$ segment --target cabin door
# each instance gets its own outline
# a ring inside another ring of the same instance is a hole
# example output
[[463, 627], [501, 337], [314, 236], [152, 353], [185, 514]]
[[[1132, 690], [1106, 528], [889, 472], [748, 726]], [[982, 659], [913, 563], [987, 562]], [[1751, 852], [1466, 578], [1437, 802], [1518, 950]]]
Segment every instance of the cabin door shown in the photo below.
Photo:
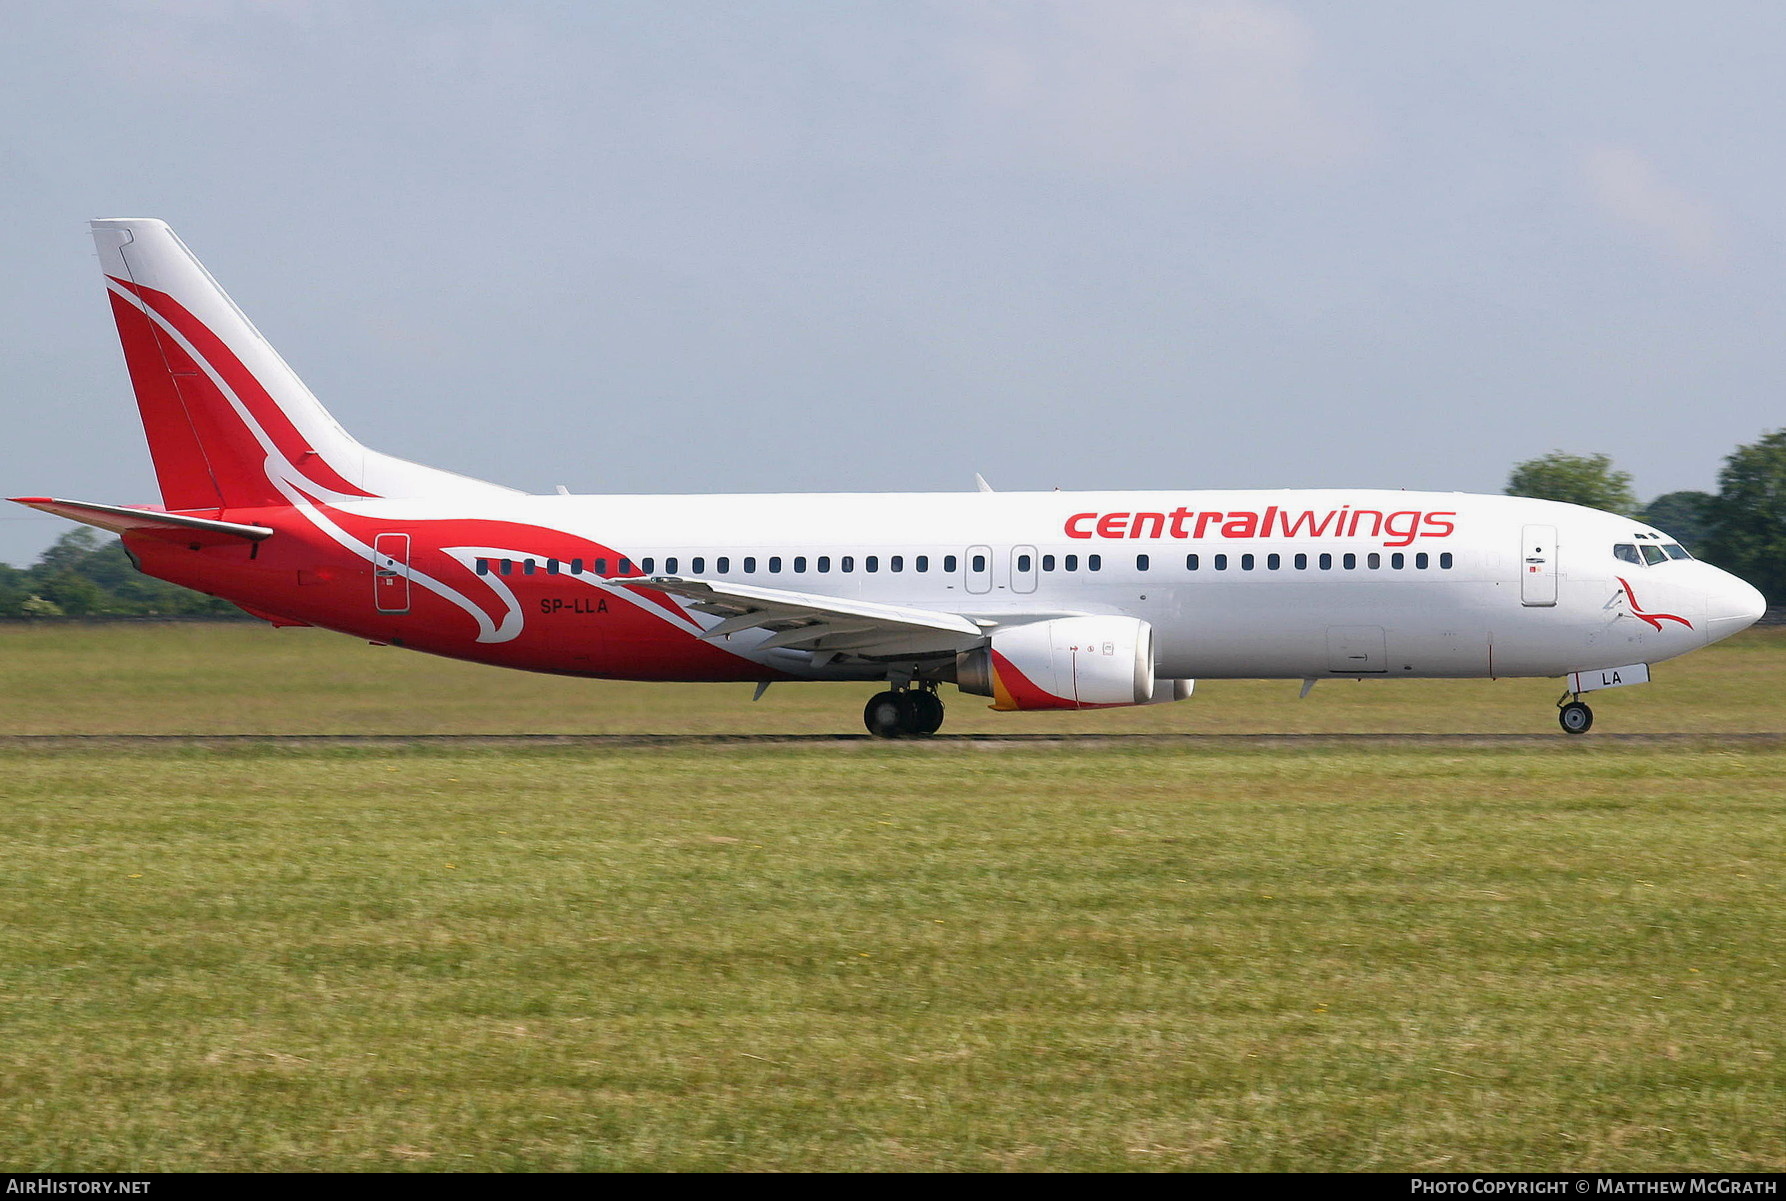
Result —
[[396, 614], [407, 613], [410, 607], [410, 586], [409, 571], [410, 535], [401, 533], [386, 533], [375, 536], [373, 574], [375, 607], [379, 613]]
[[1522, 604], [1529, 607], [1554, 606], [1557, 602], [1556, 559], [1556, 527], [1548, 525], [1529, 525], [1524, 527], [1520, 561]]

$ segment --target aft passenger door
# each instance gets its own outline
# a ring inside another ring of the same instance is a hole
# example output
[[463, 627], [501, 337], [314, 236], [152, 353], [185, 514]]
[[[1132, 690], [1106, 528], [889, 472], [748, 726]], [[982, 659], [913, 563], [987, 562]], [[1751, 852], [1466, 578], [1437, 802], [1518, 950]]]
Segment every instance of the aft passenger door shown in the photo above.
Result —
[[1556, 527], [1548, 525], [1528, 525], [1523, 528], [1520, 562], [1522, 604], [1528, 607], [1554, 606], [1557, 602], [1556, 560]]
[[392, 614], [408, 613], [410, 606], [410, 590], [409, 569], [410, 535], [402, 533], [376, 534], [374, 545], [374, 599], [376, 610], [381, 613]]

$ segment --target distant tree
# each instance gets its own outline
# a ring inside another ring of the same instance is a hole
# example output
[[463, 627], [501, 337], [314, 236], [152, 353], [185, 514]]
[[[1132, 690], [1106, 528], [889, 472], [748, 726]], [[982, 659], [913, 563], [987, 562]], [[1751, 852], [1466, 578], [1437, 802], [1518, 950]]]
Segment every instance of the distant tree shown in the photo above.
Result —
[[242, 612], [227, 602], [137, 572], [121, 542], [84, 525], [64, 533], [31, 568], [20, 569], [0, 564], [0, 618], [102, 615], [179, 615], [239, 617]]
[[1672, 536], [1691, 550], [1699, 550], [1709, 542], [1715, 527], [1716, 496], [1698, 491], [1676, 491], [1656, 497], [1635, 516]]
[[103, 545], [104, 539], [96, 529], [86, 526], [77, 526], [62, 534], [42, 555], [33, 571], [43, 576], [54, 576], [78, 567]]
[[1720, 490], [1713, 507], [1716, 528], [1706, 547], [1706, 557], [1752, 583], [1766, 595], [1771, 605], [1786, 604], [1786, 428], [1766, 435], [1754, 444], [1741, 446], [1728, 457], [1719, 475]]
[[27, 588], [28, 580], [24, 571], [7, 564], [0, 564], [0, 616], [15, 616], [21, 613], [20, 607], [30, 594]]
[[1625, 515], [1633, 514], [1638, 508], [1629, 473], [1613, 470], [1611, 457], [1604, 455], [1577, 456], [1559, 450], [1539, 458], [1519, 463], [1514, 467], [1504, 491], [1508, 495], [1560, 501]]
[[42, 583], [40, 597], [55, 604], [62, 613], [72, 616], [86, 616], [113, 611], [105, 594], [92, 580], [74, 570], [68, 570], [51, 577]]
[[24, 599], [19, 606], [19, 615], [30, 617], [60, 617], [65, 615], [61, 609], [53, 602], [39, 596], [33, 595]]

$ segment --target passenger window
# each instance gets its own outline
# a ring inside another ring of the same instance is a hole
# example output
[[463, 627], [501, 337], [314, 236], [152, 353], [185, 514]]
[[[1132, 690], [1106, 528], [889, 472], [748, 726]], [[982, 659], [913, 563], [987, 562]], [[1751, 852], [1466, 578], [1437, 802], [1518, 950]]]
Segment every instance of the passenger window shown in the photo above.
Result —
[[845, 555], [840, 558], [840, 571], [846, 573], [850, 573], [854, 571], [854, 557]]
[[607, 576], [608, 562], [606, 558], [597, 558], [594, 562], [594, 572], [599, 576]]
[[505, 576], [510, 575], [513, 569], [513, 561], [508, 559], [503, 559], [500, 563], [500, 573]]
[[1087, 556], [1087, 567], [1089, 571], [1097, 571], [1101, 570], [1101, 555], [1097, 554], [1091, 554]]
[[879, 566], [879, 561], [878, 556], [869, 555], [864, 557], [864, 571], [870, 573], [878, 572]]
[[793, 561], [793, 569], [796, 574], [805, 574], [807, 571], [807, 559], [803, 556], [796, 556]]
[[1031, 570], [1032, 558], [1029, 554], [1018, 555], [1017, 566], [1018, 571], [1026, 573]]
[[674, 575], [677, 573], [678, 565], [678, 560], [674, 557], [670, 557], [665, 560], [664, 570], [667, 575]]
[[1213, 566], [1216, 571], [1226, 571], [1228, 563], [1228, 556], [1224, 553], [1219, 553], [1213, 556]]
[[1357, 557], [1355, 553], [1348, 552], [1343, 555], [1342, 562], [1343, 568], [1347, 570], [1355, 570], [1357, 565]]
[[1254, 570], [1256, 560], [1254, 554], [1249, 553], [1241, 555], [1241, 569], [1247, 571]]
[[1267, 566], [1269, 570], [1275, 571], [1280, 569], [1281, 565], [1281, 556], [1277, 553], [1270, 553], [1267, 558]]
[[633, 566], [629, 558], [622, 557], [618, 563], [618, 574], [622, 576], [627, 576], [631, 574], [633, 570]]
[[534, 575], [537, 565], [534, 559], [528, 558], [523, 561], [523, 572], [527, 575]]
[[716, 561], [716, 571], [720, 574], [729, 574], [731, 569], [729, 556], [719, 556]]
[[1452, 552], [1442, 552], [1439, 557], [1439, 565], [1441, 569], [1448, 570], [1453, 567], [1454, 560]]
[[1078, 555], [1069, 554], [1064, 557], [1063, 565], [1065, 571], [1076, 571], [1078, 567]]
[[558, 560], [554, 558], [549, 558], [546, 562], [546, 570], [547, 574], [556, 575], [560, 573], [560, 564]]
[[817, 559], [817, 569], [819, 573], [829, 573], [831, 569], [831, 560], [829, 556], [819, 556]]
[[943, 569], [945, 573], [952, 574], [956, 572], [958, 561], [956, 555], [947, 555], [944, 559], [944, 564]]
[[1319, 554], [1318, 562], [1320, 570], [1331, 570], [1333, 565], [1333, 557], [1331, 553], [1324, 553]]
[[646, 557], [641, 561], [640, 568], [641, 573], [647, 575], [653, 574], [654, 570], [655, 561], [654, 557]]
[[1136, 558], [1136, 570], [1144, 572], [1149, 570], [1150, 562], [1150, 557], [1146, 554], [1138, 554]]
[[896, 573], [904, 571], [904, 561], [903, 556], [894, 555], [889, 558], [889, 570]]
[[1297, 553], [1294, 559], [1294, 565], [1297, 570], [1306, 570], [1308, 566], [1308, 557], [1306, 553]]
[[1393, 569], [1398, 570], [1404, 569], [1406, 560], [1403, 552], [1394, 552], [1391, 557], [1391, 565]]
[[487, 559], [480, 558], [475, 561], [475, 566], [476, 574], [481, 576], [489, 574], [489, 563]]
[[1198, 554], [1188, 554], [1186, 560], [1186, 569], [1189, 571], [1195, 571], [1199, 570], [1200, 560]]
[[691, 572], [696, 575], [701, 575], [705, 573], [705, 558], [696, 556], [691, 560]]
[[1418, 552], [1415, 557], [1415, 568], [1422, 570], [1428, 569], [1429, 564], [1429, 555], [1425, 552]]
[[1056, 568], [1056, 563], [1055, 556], [1051, 554], [1042, 555], [1041, 564], [1043, 572], [1053, 572]]
[[920, 555], [915, 557], [915, 570], [920, 573], [927, 573], [929, 569], [929, 558], [925, 555]]
[[986, 556], [977, 554], [972, 557], [972, 571], [977, 573], [986, 571], [987, 566]]
[[1373, 570], [1381, 569], [1381, 554], [1376, 552], [1370, 552], [1367, 558], [1367, 566]]
[[743, 572], [747, 574], [754, 574], [757, 569], [757, 559], [753, 556], [748, 556], [743, 559]]
[[779, 556], [771, 556], [768, 561], [768, 569], [770, 573], [780, 574], [782, 567], [782, 558]]
[[570, 573], [573, 575], [580, 575], [584, 573], [585, 564], [583, 559], [579, 558], [572, 558], [570, 565]]

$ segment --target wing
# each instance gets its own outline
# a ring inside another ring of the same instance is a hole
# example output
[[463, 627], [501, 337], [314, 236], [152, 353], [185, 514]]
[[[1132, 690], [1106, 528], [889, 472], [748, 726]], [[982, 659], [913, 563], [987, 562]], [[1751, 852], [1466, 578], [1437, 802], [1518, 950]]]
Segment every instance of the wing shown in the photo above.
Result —
[[213, 546], [236, 538], [257, 541], [268, 537], [276, 531], [266, 527], [136, 508], [42, 497], [9, 498], [32, 508], [120, 534], [141, 533], [179, 542], [197, 542]]
[[981, 643], [990, 624], [950, 613], [766, 588], [721, 581], [655, 577], [624, 582], [625, 586], [646, 588], [683, 598], [696, 610], [723, 619], [700, 635], [704, 640], [722, 639], [752, 629], [768, 630], [770, 635], [751, 649], [794, 648], [824, 654], [872, 657], [952, 654]]

